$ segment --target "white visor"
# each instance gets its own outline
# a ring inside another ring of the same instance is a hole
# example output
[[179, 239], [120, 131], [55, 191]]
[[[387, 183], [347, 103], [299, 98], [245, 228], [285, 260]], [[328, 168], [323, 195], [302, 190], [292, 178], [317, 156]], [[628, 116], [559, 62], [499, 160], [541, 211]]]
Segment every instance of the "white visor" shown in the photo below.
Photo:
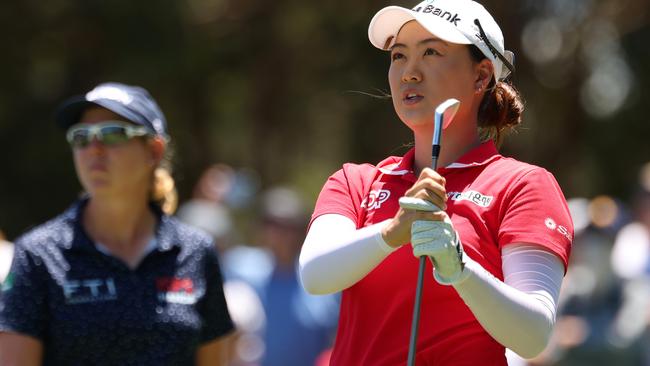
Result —
[[388, 6], [377, 12], [370, 22], [368, 33], [369, 40], [376, 47], [383, 50], [388, 50], [394, 43], [398, 33], [407, 22], [415, 20], [433, 35], [447, 42], [457, 44], [474, 44], [493, 63], [495, 75], [499, 80], [508, 76], [509, 72], [497, 55], [491, 51], [489, 47], [483, 39], [476, 21], [478, 20], [490, 44], [512, 64], [512, 56], [511, 51], [505, 51], [502, 32], [493, 18], [482, 5], [470, 0], [425, 0], [411, 9], [395, 6]]

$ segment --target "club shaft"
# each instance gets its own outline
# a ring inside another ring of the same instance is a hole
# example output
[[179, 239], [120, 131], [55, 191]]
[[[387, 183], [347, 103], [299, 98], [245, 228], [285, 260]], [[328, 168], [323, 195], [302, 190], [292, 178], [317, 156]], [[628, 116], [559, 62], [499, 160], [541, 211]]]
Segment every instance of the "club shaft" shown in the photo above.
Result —
[[[422, 255], [419, 259], [419, 266], [415, 300], [412, 321], [407, 366], [415, 366], [415, 360], [419, 327], [420, 310], [426, 264], [426, 257]], [[435, 171], [437, 168], [437, 164], [440, 151], [440, 146], [442, 131], [443, 116], [436, 113], [434, 120], [434, 132], [432, 144], [432, 162], [431, 166]]]
[[[421, 300], [423, 289], [424, 276], [426, 267], [426, 257], [422, 255], [419, 259], [419, 265], [415, 301], [412, 320], [410, 341], [409, 346], [408, 360], [407, 365], [410, 366], [415, 366], [415, 357], [417, 345], [417, 341], [419, 330], [419, 324]], [[437, 163], [440, 150], [439, 139], [434, 137], [434, 143], [432, 147], [432, 167], [435, 171], [437, 167]]]
[[415, 301], [411, 329], [411, 334], [409, 347], [408, 362], [408, 366], [415, 366], [415, 359], [417, 340], [419, 328], [419, 323], [421, 299], [423, 286], [425, 267], [426, 269], [426, 257], [422, 255], [419, 259], [419, 267]]

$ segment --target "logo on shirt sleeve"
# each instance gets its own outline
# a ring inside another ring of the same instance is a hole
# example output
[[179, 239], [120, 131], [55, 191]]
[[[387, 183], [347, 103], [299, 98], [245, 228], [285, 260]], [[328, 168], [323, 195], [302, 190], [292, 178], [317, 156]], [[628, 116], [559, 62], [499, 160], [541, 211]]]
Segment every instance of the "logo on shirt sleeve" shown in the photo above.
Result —
[[196, 294], [193, 281], [189, 278], [165, 277], [160, 278], [157, 278], [155, 283], [159, 300], [169, 303], [173, 303], [189, 305], [195, 304], [199, 298]]
[[382, 190], [374, 190], [370, 191], [367, 197], [361, 202], [361, 207], [370, 210], [379, 209], [384, 202], [390, 197], [391, 193], [389, 190], [380, 189]]
[[9, 291], [12, 287], [13, 289], [14, 280], [14, 276], [13, 272], [10, 272], [5, 279], [0, 288], [0, 291], [2, 292]]
[[558, 225], [552, 218], [548, 217], [547, 217], [544, 222], [546, 227], [550, 230], [555, 231], [559, 233], [570, 241], [572, 241], [572, 236], [568, 229], [564, 226], [562, 225]]

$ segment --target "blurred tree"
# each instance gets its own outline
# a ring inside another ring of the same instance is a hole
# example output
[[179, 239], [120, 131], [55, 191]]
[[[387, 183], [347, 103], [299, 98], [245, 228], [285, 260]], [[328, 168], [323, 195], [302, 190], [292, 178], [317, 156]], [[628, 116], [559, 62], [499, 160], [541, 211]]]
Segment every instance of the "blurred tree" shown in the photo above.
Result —
[[[177, 156], [176, 176], [182, 198], [186, 198], [200, 171], [214, 161], [257, 170], [264, 187], [283, 182], [297, 185], [307, 197], [315, 197], [327, 176], [345, 161], [376, 162], [388, 154], [402, 154], [411, 137], [394, 114], [390, 99], [366, 96], [387, 91], [388, 56], [370, 45], [366, 37], [369, 18], [389, 1], [312, 1], [206, 0], [110, 1], [28, 0], [0, 4], [0, 41], [2, 46], [0, 96], [0, 167], [0, 223], [10, 238], [62, 210], [79, 192], [63, 133], [54, 127], [51, 114], [63, 98], [86, 91], [100, 81], [112, 80], [144, 85], [158, 99], [169, 120]], [[522, 91], [528, 106], [522, 131], [504, 144], [503, 152], [543, 166], [555, 173], [568, 196], [592, 196], [600, 192], [627, 197], [638, 167], [650, 158], [650, 146], [645, 139], [650, 133], [644, 108], [649, 101], [650, 55], [646, 44], [650, 34], [650, 3], [642, 0], [528, 0], [508, 3], [493, 0], [484, 3], [502, 25], [507, 47], [518, 55], [515, 83]], [[411, 6], [416, 2], [398, 1], [396, 5]]]

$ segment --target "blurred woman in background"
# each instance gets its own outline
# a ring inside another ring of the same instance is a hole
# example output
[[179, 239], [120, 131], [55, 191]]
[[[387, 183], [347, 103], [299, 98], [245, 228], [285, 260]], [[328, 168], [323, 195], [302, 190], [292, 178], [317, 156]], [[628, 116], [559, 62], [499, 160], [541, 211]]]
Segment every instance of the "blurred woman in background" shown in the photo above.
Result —
[[176, 208], [176, 198], [173, 180], [164, 165], [168, 141], [165, 116], [144, 88], [115, 83], [103, 83], [85, 95], [68, 100], [57, 113], [57, 123], [67, 130], [67, 140], [71, 146], [77, 175], [86, 194], [61, 215], [16, 239], [16, 251], [11, 270], [0, 297], [0, 365], [36, 365], [45, 364], [78, 365], [206, 365], [223, 364], [222, 337], [234, 328], [226, 307], [216, 248], [206, 234], [183, 224], [168, 215]]

